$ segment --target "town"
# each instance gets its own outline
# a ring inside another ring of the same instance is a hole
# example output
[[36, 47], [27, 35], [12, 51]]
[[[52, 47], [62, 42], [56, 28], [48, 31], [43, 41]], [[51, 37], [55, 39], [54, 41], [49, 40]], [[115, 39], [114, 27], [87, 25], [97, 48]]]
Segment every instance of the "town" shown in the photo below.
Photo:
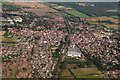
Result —
[[[2, 22], [2, 27], [1, 36], [2, 48], [1, 46], [2, 52], [2, 77], [5, 78], [74, 78], [76, 79], [89, 77], [96, 78], [119, 78], [120, 72], [120, 54], [118, 45], [119, 41], [119, 37], [118, 26], [119, 22], [117, 18], [106, 16], [94, 16], [92, 17], [86, 14], [82, 13], [72, 8], [74, 7], [68, 8], [67, 4], [61, 5], [58, 3], [25, 2], [3, 2], [3, 8], [1, 12], [2, 16], [0, 18]], [[97, 5], [92, 3], [91, 4], [79, 3], [73, 3], [74, 5], [86, 7], [94, 7]], [[82, 71], [84, 74], [86, 70], [88, 70], [88, 73], [82, 75]], [[76, 11], [75, 15], [73, 11]]]

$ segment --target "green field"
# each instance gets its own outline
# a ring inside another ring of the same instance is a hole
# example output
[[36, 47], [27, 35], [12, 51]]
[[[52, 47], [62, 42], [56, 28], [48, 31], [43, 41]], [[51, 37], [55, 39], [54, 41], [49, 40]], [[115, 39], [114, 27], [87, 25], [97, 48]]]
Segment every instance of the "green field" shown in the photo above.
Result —
[[65, 12], [77, 17], [89, 17], [89, 16], [76, 10], [66, 10]]
[[79, 68], [77, 69], [71, 69], [71, 70], [77, 78], [100, 78], [100, 76], [98, 76], [102, 73], [96, 68]]
[[[71, 74], [71, 72], [74, 74], [74, 76], [79, 79], [79, 78], [101, 78], [102, 74], [97, 68], [78, 68], [78, 69], [70, 69], [70, 71], [67, 69], [62, 70], [62, 74], [61, 75], [62, 78], [74, 78], [73, 75]], [[72, 71], [70, 72], [70, 71]]]
[[110, 16], [110, 17], [115, 19], [119, 19], [120, 16]]

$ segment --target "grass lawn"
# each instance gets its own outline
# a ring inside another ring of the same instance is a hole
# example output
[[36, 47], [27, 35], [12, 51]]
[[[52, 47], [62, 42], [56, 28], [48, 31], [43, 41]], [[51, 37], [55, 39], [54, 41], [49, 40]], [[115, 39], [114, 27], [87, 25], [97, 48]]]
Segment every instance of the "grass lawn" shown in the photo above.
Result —
[[74, 73], [77, 78], [100, 78], [100, 76], [98, 76], [102, 73], [96, 68], [80, 68], [76, 69], [72, 69], [70, 70]]
[[65, 12], [75, 16], [78, 17], [89, 17], [89, 16], [76, 10], [66, 10]]

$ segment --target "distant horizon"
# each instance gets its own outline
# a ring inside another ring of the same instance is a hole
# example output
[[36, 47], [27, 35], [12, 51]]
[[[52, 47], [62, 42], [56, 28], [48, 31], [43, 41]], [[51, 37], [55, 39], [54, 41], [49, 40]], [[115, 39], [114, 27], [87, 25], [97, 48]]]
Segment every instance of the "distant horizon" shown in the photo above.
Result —
[[13, 1], [17, 2], [15, 1], [19, 2], [26, 1], [39, 2], [39, 1], [42, 2], [119, 2], [119, 0], [55, 0], [57, 1], [53, 0], [1, 0], [2, 2], [6, 1], [11, 2], [9, 1]]

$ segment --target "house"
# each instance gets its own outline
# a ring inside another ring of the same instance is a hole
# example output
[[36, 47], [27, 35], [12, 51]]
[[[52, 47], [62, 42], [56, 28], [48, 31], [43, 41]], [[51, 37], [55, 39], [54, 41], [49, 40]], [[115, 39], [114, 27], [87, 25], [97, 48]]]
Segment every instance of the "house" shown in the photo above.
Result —
[[7, 21], [4, 17], [0, 17], [0, 21], [4, 22]]
[[18, 22], [22, 22], [22, 18], [19, 16], [12, 16], [13, 21]]
[[10, 22], [14, 21], [9, 17], [7, 17], [7, 21]]

